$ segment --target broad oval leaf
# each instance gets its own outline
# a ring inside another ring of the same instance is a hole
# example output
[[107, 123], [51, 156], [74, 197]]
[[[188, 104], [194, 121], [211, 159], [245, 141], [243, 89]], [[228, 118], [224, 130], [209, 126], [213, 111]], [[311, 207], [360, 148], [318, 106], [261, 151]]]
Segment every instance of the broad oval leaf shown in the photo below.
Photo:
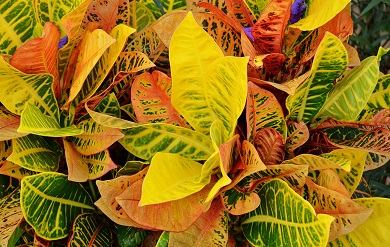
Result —
[[118, 141], [130, 152], [141, 159], [147, 160], [153, 157], [157, 152], [174, 153], [178, 154], [184, 157], [196, 160], [205, 160], [213, 153], [214, 149], [210, 138], [198, 132], [178, 126], [160, 123], [161, 124], [146, 124], [141, 126], [123, 130], [125, 137]]
[[3, 106], [0, 106], [0, 141], [10, 140], [16, 138], [27, 135], [26, 133], [21, 133], [17, 132], [17, 130], [20, 124], [20, 118], [9, 111]]
[[334, 89], [329, 94], [327, 99], [318, 117], [324, 116], [344, 121], [354, 121], [366, 105], [377, 83], [379, 74], [379, 68], [376, 55], [366, 59], [365, 59], [359, 67], [356, 67], [346, 73], [344, 78], [335, 85]]
[[54, 240], [66, 237], [71, 229], [71, 225], [76, 216], [82, 213], [94, 210], [93, 204], [92, 200], [82, 186], [78, 183], [68, 181], [67, 176], [59, 173], [40, 173], [40, 174], [23, 178], [21, 184], [21, 205], [24, 218], [34, 229], [36, 234], [41, 237], [48, 240]]
[[68, 245], [69, 247], [90, 246], [110, 246], [112, 242], [112, 233], [110, 229], [103, 225], [98, 223], [97, 219], [93, 214], [89, 213], [85, 213], [76, 217], [74, 221], [72, 230], [72, 234], [69, 240]]
[[[297, 194], [283, 181], [277, 179], [266, 183], [258, 193], [261, 197], [268, 198], [265, 200], [261, 200], [260, 206], [255, 210], [245, 215], [242, 224], [244, 235], [253, 246], [283, 246], [287, 245], [292, 246], [325, 246], [328, 241], [330, 225], [334, 217], [324, 214], [316, 215], [312, 206], [305, 200]], [[305, 216], [303, 217], [294, 217], [297, 215]], [[282, 234], [283, 238], [280, 237]]]
[[349, 192], [342, 182], [341, 181], [336, 172], [330, 169], [324, 169], [326, 170], [321, 170], [315, 182], [320, 186], [324, 187], [331, 190], [335, 191], [349, 198], [350, 196]]
[[306, 123], [310, 122], [317, 114], [325, 103], [328, 92], [333, 88], [333, 81], [342, 74], [347, 67], [348, 63], [348, 59], [347, 52], [341, 41], [334, 35], [328, 32], [327, 32], [321, 42], [316, 53], [312, 66], [311, 73], [309, 77], [297, 90], [295, 94], [288, 97], [286, 101], [286, 105], [289, 111], [289, 118], [297, 122], [302, 121]]
[[138, 122], [143, 123], [160, 123], [158, 122], [173, 124], [184, 127], [191, 128], [186, 121], [185, 121], [171, 104], [171, 79], [165, 74], [156, 70], [151, 74], [146, 72], [136, 77], [132, 85], [131, 94], [132, 103]]
[[350, 1], [351, 0], [342, 0], [335, 2], [331, 0], [309, 0], [305, 2], [307, 3], [307, 8], [304, 17], [299, 21], [289, 26], [295, 28], [305, 31], [313, 30], [325, 24], [345, 8]]
[[283, 110], [276, 97], [270, 92], [266, 90], [259, 87], [250, 81], [248, 84], [248, 90], [246, 110], [247, 128], [247, 140], [252, 141], [256, 134], [261, 128], [270, 127], [275, 129], [286, 139], [286, 123], [284, 119], [284, 115]]
[[41, 172], [56, 171], [58, 168], [60, 158], [62, 151], [61, 147], [57, 144], [53, 138], [48, 138], [30, 134], [30, 135], [23, 137], [17, 138], [12, 141], [12, 147], [13, 153], [6, 159], [30, 170], [35, 171]]

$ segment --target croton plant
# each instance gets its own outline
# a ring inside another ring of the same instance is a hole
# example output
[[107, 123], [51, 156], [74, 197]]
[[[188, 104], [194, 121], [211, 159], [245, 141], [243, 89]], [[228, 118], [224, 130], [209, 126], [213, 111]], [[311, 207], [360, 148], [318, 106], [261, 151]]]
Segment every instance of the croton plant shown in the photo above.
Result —
[[378, 64], [387, 50], [379, 47], [378, 54], [360, 61], [356, 49], [347, 44], [353, 28], [349, 0], [211, 0], [207, 2], [176, 0], [6, 0], [0, 2], [0, 196], [0, 246], [171, 246], [175, 247], [240, 246], [390, 246], [390, 199], [363, 196], [356, 190], [364, 172], [384, 165], [390, 161], [390, 75], [381, 74]]

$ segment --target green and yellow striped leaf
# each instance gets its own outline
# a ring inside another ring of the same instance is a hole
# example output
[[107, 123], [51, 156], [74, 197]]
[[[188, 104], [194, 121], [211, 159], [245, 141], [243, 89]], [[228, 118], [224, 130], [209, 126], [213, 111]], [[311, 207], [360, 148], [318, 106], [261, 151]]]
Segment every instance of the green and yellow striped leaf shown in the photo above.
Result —
[[[330, 224], [332, 223], [334, 217], [324, 214], [317, 215], [312, 206], [305, 200], [297, 194], [283, 181], [277, 179], [267, 182], [258, 193], [260, 197], [268, 198], [265, 200], [261, 200], [260, 206], [255, 210], [245, 215], [242, 224], [244, 235], [251, 244], [255, 246], [266, 246], [270, 247], [275, 246], [325, 246], [328, 241]], [[299, 214], [302, 217], [294, 217]]]
[[37, 106], [42, 113], [51, 117], [59, 122], [59, 111], [56, 99], [55, 98], [53, 90], [53, 76], [48, 74], [27, 75], [14, 68], [10, 65], [0, 56], [0, 86], [4, 92], [0, 96], [1, 103], [10, 111], [15, 114], [20, 115], [27, 103]]
[[362, 198], [353, 200], [360, 205], [366, 207], [370, 208], [374, 210], [368, 219], [361, 225], [349, 234], [342, 236], [333, 241], [328, 244], [328, 247], [353, 247], [380, 246], [386, 246], [390, 244], [390, 235], [388, 234], [388, 230], [390, 226], [390, 200], [386, 198]]
[[58, 119], [54, 119], [51, 117], [43, 114], [37, 106], [27, 103], [24, 110], [22, 111], [20, 125], [17, 131], [21, 133], [26, 133], [44, 136], [53, 137], [57, 137], [74, 136], [82, 134], [84, 132], [82, 128], [77, 128], [74, 124], [64, 128], [61, 128], [60, 124]]
[[185, 128], [167, 124], [160, 123], [156, 124], [146, 124], [121, 131], [126, 136], [118, 141], [130, 152], [141, 159], [147, 160], [153, 157], [158, 152], [171, 153], [175, 153], [187, 158], [197, 160], [206, 160], [214, 151], [211, 139], [208, 137], [198, 132]]
[[164, 231], [160, 236], [157, 242], [155, 247], [168, 247], [169, 242], [169, 238], [170, 232]]
[[106, 127], [98, 124], [92, 119], [87, 119], [78, 123], [77, 125], [79, 129], [83, 130], [83, 133], [79, 135], [74, 137], [71, 139], [75, 147], [80, 154], [85, 155], [90, 155], [98, 153], [110, 147], [114, 143], [123, 137], [124, 137], [120, 130], [113, 128]]
[[134, 1], [129, 3], [129, 12], [130, 26], [136, 29], [138, 33], [155, 22], [156, 20], [155, 16], [153, 14], [152, 10], [147, 7], [144, 3]]
[[247, 83], [246, 66], [249, 58], [224, 57], [222, 52], [214, 41], [196, 22], [190, 12], [184, 19], [176, 30], [172, 38], [170, 45], [170, 60], [172, 79], [172, 104], [185, 119], [198, 131], [205, 134], [209, 134], [209, 129], [213, 121], [220, 119], [225, 126], [228, 140], [232, 136], [235, 129], [237, 119], [244, 108], [247, 90]]
[[[309, 166], [309, 171], [313, 171], [327, 169], [341, 169], [346, 171], [349, 172], [351, 168], [351, 161], [348, 159], [343, 158], [335, 159], [333, 156], [337, 153], [333, 153], [335, 154], [323, 157], [315, 155], [309, 154], [301, 154], [291, 159], [287, 160], [284, 161], [283, 164], [307, 165]], [[326, 158], [330, 156], [330, 159]]]
[[336, 2], [331, 0], [309, 0], [305, 2], [307, 4], [307, 8], [303, 17], [301, 20], [289, 26], [298, 29], [305, 31], [313, 30], [323, 25], [329, 21], [346, 7], [350, 0], [341, 0]]
[[8, 157], [12, 152], [12, 141], [10, 140], [6, 140], [8, 141], [0, 141], [0, 164], [2, 164], [6, 161]]
[[17, 130], [20, 124], [20, 118], [9, 111], [3, 106], [0, 106], [0, 142], [7, 140], [9, 140], [23, 136], [28, 135], [25, 133], [21, 133], [17, 132]]
[[[0, 246], [9, 246], [9, 241], [13, 233], [18, 226], [18, 223], [23, 219], [22, 210], [20, 204], [20, 187], [18, 187], [10, 193], [5, 195], [0, 198], [0, 212], [1, 210], [0, 219]], [[1, 192], [5, 192], [1, 186], [0, 188]]]
[[390, 86], [389, 88], [390, 82], [390, 74], [379, 77], [378, 82], [367, 103], [366, 109], [370, 109], [374, 108], [381, 109], [389, 109], [390, 107]]
[[101, 152], [93, 155], [87, 156], [82, 156], [89, 168], [89, 174], [88, 178], [89, 180], [93, 180], [101, 177], [111, 170], [117, 168], [117, 167], [110, 157], [109, 151], [106, 149]]
[[[135, 228], [137, 227], [129, 227], [125, 226], [117, 225], [118, 231], [117, 236], [118, 242], [121, 247], [129, 247], [141, 245], [142, 243], [145, 239], [148, 233], [146, 230]], [[159, 247], [157, 242], [156, 247]]]
[[226, 246], [228, 239], [228, 214], [224, 209], [220, 201], [216, 200], [211, 205], [210, 209], [199, 217], [190, 228], [183, 232], [171, 232], [169, 235], [169, 246], [193, 247], [196, 246]]
[[255, 18], [257, 20], [264, 9], [271, 0], [243, 0], [246, 5]]
[[85, 213], [76, 217], [75, 221], [74, 221], [72, 230], [72, 234], [68, 242], [68, 247], [92, 246], [100, 247], [111, 246], [112, 241], [113, 242], [111, 230], [104, 225], [100, 224], [94, 215], [90, 213]]
[[180, 126], [190, 128], [189, 124], [184, 119], [171, 104], [171, 79], [165, 74], [156, 70], [151, 74], [146, 72], [136, 77], [132, 85], [131, 92], [132, 105], [138, 122], [143, 123], [166, 123]]
[[117, 117], [115, 117], [105, 114], [95, 111], [89, 109], [87, 105], [88, 104], [85, 104], [85, 108], [93, 120], [97, 122], [97, 123], [106, 127], [113, 128], [123, 129], [127, 129], [135, 127], [140, 126], [140, 124], [133, 122], [128, 121]]
[[53, 138], [49, 138], [31, 134], [24, 137], [17, 138], [12, 141], [12, 154], [6, 159], [17, 164], [24, 168], [34, 171], [42, 172], [55, 171], [58, 169], [59, 161], [62, 151], [61, 147], [57, 144]]
[[297, 122], [302, 121], [306, 123], [310, 122], [317, 114], [325, 103], [328, 93], [333, 87], [333, 81], [342, 74], [347, 67], [348, 63], [348, 57], [347, 52], [341, 41], [334, 35], [328, 32], [327, 32], [321, 42], [316, 53], [312, 66], [311, 73], [309, 77], [297, 90], [295, 94], [288, 97], [286, 101], [286, 105], [289, 111], [289, 118]]
[[33, 36], [33, 31], [36, 24], [36, 20], [34, 14], [33, 2], [29, 0], [17, 0], [15, 1], [2, 1], [0, 4], [0, 21], [1, 25], [0, 30], [0, 54], [13, 54], [14, 51], [31, 37]]
[[36, 172], [24, 168], [10, 161], [6, 161], [1, 165], [0, 170], [0, 174], [6, 175], [20, 180], [24, 177], [37, 174], [36, 173]]
[[270, 127], [274, 128], [282, 135], [285, 140], [286, 136], [286, 123], [284, 119], [283, 109], [274, 95], [270, 92], [259, 87], [252, 82], [248, 82], [248, 92], [246, 109], [247, 129], [247, 140], [252, 141], [256, 134], [261, 128]]
[[130, 103], [131, 104], [122, 105], [120, 109], [124, 111], [131, 119], [132, 120], [136, 122], [137, 120], [136, 115], [135, 117], [135, 112], [132, 104]]
[[362, 61], [361, 66], [354, 68], [346, 73], [344, 78], [336, 84], [333, 90], [329, 93], [328, 98], [319, 114], [319, 117], [330, 117], [339, 120], [351, 122], [355, 120], [366, 105], [378, 81], [379, 71], [379, 65], [378, 67], [377, 57], [373, 56]]
[[67, 176], [62, 174], [49, 172], [51, 173], [41, 173], [36, 175], [23, 178], [21, 184], [21, 205], [24, 218], [34, 229], [36, 234], [41, 237], [48, 240], [54, 240], [66, 237], [71, 229], [71, 225], [74, 219], [80, 214], [94, 210], [92, 199], [80, 184], [68, 181]]

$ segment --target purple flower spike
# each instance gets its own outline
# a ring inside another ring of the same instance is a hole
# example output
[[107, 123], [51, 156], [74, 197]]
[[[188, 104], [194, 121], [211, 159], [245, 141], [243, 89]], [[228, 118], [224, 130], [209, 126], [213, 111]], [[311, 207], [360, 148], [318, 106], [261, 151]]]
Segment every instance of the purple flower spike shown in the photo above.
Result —
[[245, 27], [247, 28], [243, 28], [243, 29], [247, 35], [250, 40], [253, 41], [254, 41], [254, 38], [252, 34], [252, 27]]
[[68, 36], [67, 35], [62, 38], [60, 40], [58, 44], [58, 49], [60, 49], [68, 43]]
[[294, 0], [296, 1], [292, 4], [291, 9], [290, 23], [292, 24], [298, 22], [301, 18], [303, 16], [305, 9], [306, 11], [307, 4], [305, 4], [304, 0]]

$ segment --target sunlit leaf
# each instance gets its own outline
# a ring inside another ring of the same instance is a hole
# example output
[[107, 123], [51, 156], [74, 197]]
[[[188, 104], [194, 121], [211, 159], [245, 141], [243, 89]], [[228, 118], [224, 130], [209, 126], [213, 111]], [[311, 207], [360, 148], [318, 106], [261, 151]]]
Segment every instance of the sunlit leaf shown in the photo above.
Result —
[[171, 232], [169, 235], [169, 245], [176, 246], [188, 247], [199, 246], [226, 246], [228, 237], [228, 216], [219, 200], [213, 202], [209, 210], [198, 218], [190, 228], [183, 232]]
[[53, 138], [48, 138], [30, 134], [30, 135], [23, 137], [17, 138], [12, 141], [12, 147], [13, 153], [6, 159], [30, 170], [35, 171], [43, 172], [50, 171], [55, 171], [58, 169], [59, 161], [62, 152], [61, 147], [57, 144]]
[[341, 41], [337, 37], [330, 33], [326, 33], [325, 37], [322, 40], [316, 53], [309, 78], [299, 87], [294, 95], [287, 98], [286, 103], [289, 113], [289, 118], [297, 122], [302, 121], [306, 123], [312, 120], [319, 111], [325, 102], [328, 93], [333, 87], [333, 81], [343, 73], [348, 64], [348, 60], [347, 53]]
[[[316, 214], [312, 206], [305, 200], [297, 194], [284, 182], [280, 180], [272, 180], [263, 186], [259, 193], [263, 197], [268, 200], [261, 200], [260, 206], [255, 210], [245, 215], [242, 224], [244, 235], [253, 246], [282, 246], [286, 245], [295, 246], [324, 246], [328, 241], [330, 225], [334, 217], [324, 214]], [[297, 215], [305, 216], [303, 217], [294, 217]], [[285, 237], [280, 238], [281, 235]], [[278, 229], [276, 232], [274, 229]]]
[[250, 81], [248, 84], [248, 91], [246, 111], [247, 127], [247, 140], [252, 141], [256, 134], [261, 128], [270, 127], [276, 129], [285, 139], [286, 135], [286, 123], [284, 117], [283, 110], [276, 97], [270, 92], [266, 90], [259, 87]]
[[51, 240], [60, 239], [66, 237], [71, 229], [71, 225], [76, 216], [84, 212], [88, 212], [94, 210], [93, 203], [88, 194], [80, 184], [68, 181], [66, 175], [55, 173], [40, 173], [40, 174], [23, 178], [21, 190], [21, 206], [25, 220], [34, 228], [37, 235], [45, 239]]
[[100, 224], [97, 219], [93, 214], [88, 213], [84, 213], [76, 217], [73, 224], [72, 230], [72, 234], [69, 240], [68, 245], [70, 247], [86, 246], [90, 245], [97, 246], [110, 246], [112, 242], [112, 233], [110, 229], [106, 226]]
[[128, 52], [121, 52], [118, 57], [112, 69], [113, 69], [113, 73], [116, 75], [121, 72], [124, 73], [132, 73], [136, 72], [156, 66], [153, 62], [149, 60], [148, 56], [144, 53], [137, 51], [130, 51]]
[[253, 141], [255, 147], [261, 159], [265, 165], [274, 165], [282, 163], [285, 155], [284, 150], [283, 136], [279, 132], [272, 128], [267, 127], [262, 129], [257, 132]]
[[[0, 198], [0, 208], [1, 212], [0, 219], [0, 246], [9, 246], [8, 242], [16, 228], [18, 227], [18, 223], [23, 219], [22, 210], [20, 204], [20, 187], [18, 187], [11, 192], [11, 193], [4, 195]], [[1, 187], [2, 192], [6, 192]]]
[[[346, 159], [340, 159], [340, 162], [335, 162], [335, 160], [333, 159], [328, 159], [324, 157], [319, 156], [310, 154], [300, 154], [294, 158], [287, 160], [286, 160], [282, 163], [287, 164], [304, 165], [308, 165], [309, 167], [309, 171], [321, 170], [326, 169], [334, 168], [335, 169], [341, 169], [346, 171], [349, 172], [351, 168], [351, 162], [347, 157], [347, 161]], [[341, 150], [342, 153], [345, 150]]]
[[[258, 15], [253, 14], [252, 16], [250, 11], [254, 8], [248, 9], [247, 4], [250, 1], [238, 0], [228, 0], [224, 2], [226, 3], [226, 5], [227, 13], [234, 18], [236, 22], [240, 24], [243, 27], [250, 27], [254, 25], [254, 20], [257, 19]], [[257, 1], [258, 4], [262, 1]]]
[[36, 174], [36, 172], [24, 168], [14, 163], [9, 161], [5, 161], [0, 167], [0, 174], [6, 175], [20, 180], [24, 177], [27, 176]]
[[20, 118], [17, 116], [8, 111], [4, 106], [0, 106], [0, 141], [10, 140], [16, 138], [27, 135], [26, 133], [21, 133], [17, 132], [17, 130], [20, 124]]

